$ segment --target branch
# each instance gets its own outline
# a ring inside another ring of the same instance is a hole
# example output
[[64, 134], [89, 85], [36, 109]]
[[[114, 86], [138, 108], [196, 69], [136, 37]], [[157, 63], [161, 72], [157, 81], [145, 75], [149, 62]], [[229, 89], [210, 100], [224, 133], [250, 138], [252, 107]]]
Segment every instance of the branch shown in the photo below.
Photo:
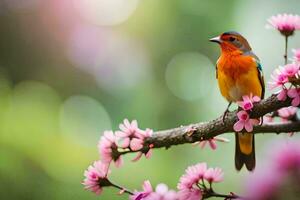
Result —
[[[225, 133], [234, 132], [233, 127], [234, 124], [237, 120], [236, 113], [237, 115], [237, 110], [230, 112], [228, 112], [223, 123], [223, 115], [214, 120], [207, 122], [202, 122], [198, 123], [171, 129], [159, 131], [155, 132], [152, 136], [146, 139], [144, 146], [140, 151], [146, 153], [149, 149], [149, 145], [152, 148], [161, 148], [163, 147], [168, 148], [174, 145], [176, 145], [188, 143], [192, 143], [209, 139], [214, 137]], [[277, 110], [281, 108], [290, 106], [291, 102], [289, 98], [285, 101], [279, 101], [276, 96], [277, 95], [273, 95], [268, 98], [259, 102], [260, 103], [255, 104], [250, 114], [251, 118], [258, 118], [262, 117], [266, 114]], [[265, 124], [260, 126], [255, 126], [252, 133], [284, 133], [295, 132], [300, 131], [300, 120], [292, 122], [284, 123]], [[124, 151], [115, 156], [128, 153], [133, 151]]]

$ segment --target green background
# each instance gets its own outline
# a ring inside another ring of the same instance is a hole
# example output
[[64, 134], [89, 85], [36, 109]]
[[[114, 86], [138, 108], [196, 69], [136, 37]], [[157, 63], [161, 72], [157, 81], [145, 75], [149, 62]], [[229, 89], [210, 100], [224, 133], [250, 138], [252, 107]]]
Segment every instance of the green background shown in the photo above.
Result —
[[[191, 0], [131, 0], [126, 1], [114, 0], [117, 4], [104, 9], [96, 6], [86, 12], [81, 11], [85, 5], [69, 0], [1, 0], [0, 5], [0, 189], [0, 199], [46, 199], [127, 199], [126, 195], [119, 197], [114, 189], [106, 188], [102, 196], [97, 197], [92, 193], [84, 190], [80, 183], [83, 179], [83, 171], [95, 160], [99, 159], [97, 144], [102, 132], [107, 129], [117, 129], [124, 118], [137, 119], [141, 128], [149, 128], [159, 130], [216, 118], [223, 112], [227, 104], [219, 93], [215, 76], [215, 63], [219, 54], [218, 46], [207, 40], [225, 31], [236, 30], [245, 36], [260, 59], [264, 70], [266, 82], [270, 80], [270, 74], [278, 65], [283, 64], [284, 39], [277, 31], [265, 29], [266, 19], [278, 13], [289, 13], [300, 14], [300, 1], [296, 0], [283, 1]], [[209, 166], [224, 168], [225, 181], [216, 185], [217, 191], [223, 193], [234, 192], [239, 193], [243, 191], [243, 183], [249, 173], [243, 170], [237, 174], [233, 164], [234, 144], [233, 134], [225, 134], [231, 143], [218, 144], [218, 149], [214, 151], [208, 148], [201, 150], [198, 146], [184, 145], [173, 147], [168, 150], [160, 149], [154, 150], [152, 158], [148, 160], [144, 158], [135, 163], [130, 162], [134, 155], [126, 155], [124, 167], [117, 169], [113, 167], [111, 177], [113, 181], [132, 189], [140, 189], [143, 181], [148, 179], [155, 185], [164, 181], [170, 188], [176, 188], [177, 182], [187, 166], [200, 162], [207, 162]], [[288, 140], [284, 135], [258, 135], [256, 139], [257, 167], [261, 167], [267, 158], [264, 152], [269, 141], [275, 138]], [[290, 48], [300, 47], [300, 36], [295, 35], [290, 41]], [[112, 20], [105, 18], [101, 15], [105, 10], [109, 17], [119, 16]], [[92, 12], [100, 15], [90, 17]]]

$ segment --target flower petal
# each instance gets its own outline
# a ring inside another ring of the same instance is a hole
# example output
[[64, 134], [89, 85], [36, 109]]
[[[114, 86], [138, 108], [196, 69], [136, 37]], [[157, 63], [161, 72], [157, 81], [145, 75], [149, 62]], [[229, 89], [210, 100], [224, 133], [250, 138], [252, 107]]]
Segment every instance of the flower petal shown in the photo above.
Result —
[[234, 131], [239, 132], [244, 128], [244, 122], [240, 121], [239, 121], [235, 123], [233, 127]]
[[247, 120], [244, 125], [245, 128], [247, 132], [252, 132], [253, 130], [253, 126], [251, 122], [251, 120]]

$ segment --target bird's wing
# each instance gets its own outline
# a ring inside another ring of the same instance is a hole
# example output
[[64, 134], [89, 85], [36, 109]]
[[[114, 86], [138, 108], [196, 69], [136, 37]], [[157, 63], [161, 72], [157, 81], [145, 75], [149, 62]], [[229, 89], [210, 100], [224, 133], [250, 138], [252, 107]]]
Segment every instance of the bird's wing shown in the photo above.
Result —
[[262, 91], [261, 93], [261, 97], [260, 97], [261, 99], [265, 98], [265, 83], [264, 76], [262, 70], [261, 64], [259, 63], [257, 63], [257, 68], [259, 81], [261, 86]]
[[265, 91], [265, 86], [263, 73], [261, 64], [260, 64], [259, 60], [255, 59], [257, 66], [258, 73], [259, 79], [262, 89], [261, 99], [264, 99]]
[[262, 89], [261, 99], [263, 99], [265, 94], [265, 86], [263, 73], [259, 58], [252, 52], [254, 51], [247, 51], [249, 52], [245, 52], [244, 55], [248, 55], [252, 57], [256, 64], [258, 72], [259, 79]]
[[215, 67], [216, 73], [216, 79], [218, 79], [218, 68], [216, 63]]

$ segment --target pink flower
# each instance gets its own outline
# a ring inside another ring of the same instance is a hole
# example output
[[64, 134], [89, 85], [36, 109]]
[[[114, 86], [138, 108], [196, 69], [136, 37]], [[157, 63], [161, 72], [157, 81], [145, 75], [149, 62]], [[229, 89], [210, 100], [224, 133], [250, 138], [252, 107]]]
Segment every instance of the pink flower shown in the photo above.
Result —
[[293, 99], [292, 102], [292, 106], [297, 107], [300, 103], [300, 88], [291, 88], [293, 89], [289, 89], [287, 93], [288, 96]]
[[237, 114], [239, 120], [234, 124], [233, 129], [237, 132], [239, 132], [245, 128], [247, 132], [251, 132], [253, 129], [253, 125], [256, 125], [260, 122], [256, 119], [251, 119], [250, 120], [249, 115], [246, 111], [242, 110], [243, 111], [239, 111]]
[[293, 63], [285, 65], [282, 69], [283, 74], [284, 74], [288, 77], [293, 77], [298, 73], [299, 69], [299, 65], [295, 64], [296, 63]]
[[130, 199], [133, 200], [143, 200], [150, 195], [153, 191], [152, 186], [149, 180], [145, 181], [144, 180], [143, 187], [143, 191], [141, 192], [134, 192], [134, 195], [130, 196]]
[[287, 89], [283, 89], [278, 93], [277, 98], [279, 101], [285, 101], [287, 98]]
[[246, 95], [242, 97], [243, 99], [243, 101], [239, 101], [237, 102], [240, 107], [244, 110], [251, 110], [253, 108], [253, 104], [254, 102], [258, 102], [260, 101], [260, 97], [256, 96], [253, 96], [251, 93], [250, 96]]
[[298, 142], [290, 141], [292, 142], [285, 143], [281, 145], [276, 149], [275, 150], [273, 156], [274, 154], [274, 161], [273, 161], [276, 166], [277, 169], [284, 172], [290, 172], [294, 170], [299, 171], [300, 171], [300, 147], [299, 149], [300, 143]]
[[145, 142], [141, 139], [133, 138], [130, 142], [130, 149], [133, 151], [137, 151], [143, 148], [143, 143]]
[[120, 131], [116, 131], [117, 143], [119, 147], [124, 148], [129, 148], [133, 151], [138, 151], [142, 149], [143, 148], [144, 140], [152, 135], [153, 131], [151, 129], [147, 129], [144, 131], [138, 128], [138, 125], [136, 120], [134, 120], [131, 122], [129, 122], [126, 118], [123, 123], [124, 124], [120, 124], [119, 129], [120, 127]]
[[141, 139], [142, 137], [141, 132], [142, 132], [138, 127], [137, 121], [135, 120], [134, 120], [131, 122], [130, 123], [128, 119], [124, 119], [123, 124], [121, 124], [119, 125], [120, 131], [116, 131], [117, 142], [118, 146], [122, 148], [126, 148], [130, 146], [130, 140], [135, 137]]
[[215, 182], [219, 182], [223, 181], [223, 178], [224, 174], [222, 170], [223, 169], [216, 167], [218, 168], [210, 168], [205, 172], [204, 177], [209, 183]]
[[[144, 140], [145, 139], [152, 136], [153, 132], [153, 130], [148, 128], [146, 130], [141, 132], [142, 137], [144, 137], [144, 139], [143, 138], [142, 143], [140, 143], [141, 141], [140, 139], [136, 139], [137, 143], [138, 144], [134, 144], [134, 139], [132, 139], [131, 145], [131, 149], [133, 150], [135, 149], [135, 145], [137, 146], [136, 149], [140, 150], [141, 149], [143, 148], [144, 144]], [[137, 153], [136, 157], [131, 160], [134, 162], [135, 162], [139, 160], [142, 156], [144, 154], [147, 159], [151, 157], [153, 152], [153, 145], [150, 144], [149, 147], [150, 148], [146, 151], [142, 150], [144, 151], [137, 152]]]
[[215, 150], [217, 147], [216, 141], [217, 143], [217, 141], [222, 142], [228, 142], [230, 141], [226, 138], [220, 137], [213, 137], [213, 138], [199, 142], [200, 147], [203, 149], [206, 145], [208, 143], [212, 150]]
[[188, 167], [185, 174], [181, 176], [180, 180], [177, 187], [179, 190], [178, 194], [180, 200], [186, 200], [184, 199], [194, 200], [198, 200], [202, 198], [202, 194], [201, 189], [196, 185], [198, 184], [200, 180], [202, 180], [207, 169], [207, 164], [205, 163], [201, 163], [191, 166]]
[[271, 76], [271, 77], [273, 80], [273, 82], [269, 82], [270, 89], [273, 89], [279, 87], [283, 87], [285, 83], [289, 82], [288, 81], [288, 79], [287, 75], [280, 70], [278, 69], [276, 69]]
[[274, 28], [280, 31], [283, 35], [288, 36], [292, 35], [293, 34], [295, 30], [299, 30], [300, 28], [300, 18], [298, 15], [286, 14], [279, 14], [276, 16], [272, 16], [272, 17], [268, 19], [269, 26], [268, 24], [267, 27], [271, 27], [269, 25], [270, 25]]
[[101, 161], [96, 161], [92, 164], [94, 165], [89, 166], [87, 170], [84, 173], [85, 178], [83, 182], [82, 183], [85, 187], [85, 189], [89, 190], [99, 195], [102, 191], [102, 188], [105, 186], [109, 186], [110, 184], [109, 180], [107, 179], [108, 169], [107, 165], [102, 163]]
[[294, 61], [300, 63], [300, 49], [293, 49], [292, 51], [294, 54], [294, 58], [293, 56]]
[[153, 191], [151, 184], [149, 181], [145, 181], [143, 184], [143, 191], [141, 192], [135, 192], [134, 195], [130, 196], [130, 199], [133, 200], [177, 200], [177, 193], [173, 190], [169, 190], [167, 185], [161, 183], [157, 185], [155, 191]]
[[289, 119], [287, 118], [294, 116], [297, 112], [298, 108], [296, 107], [291, 106], [289, 107], [282, 108], [278, 110], [278, 114], [281, 118], [285, 119]]
[[280, 189], [280, 182], [281, 184], [283, 178], [282, 177], [280, 173], [278, 173], [272, 169], [272, 165], [267, 168], [260, 168], [254, 171], [254, 173], [249, 175], [249, 176], [246, 180], [246, 185], [247, 191], [245, 195], [247, 197], [244, 199], [255, 200], [267, 200], [276, 199], [277, 194], [276, 193], [281, 190]]
[[186, 172], [185, 174], [181, 176], [180, 180], [177, 187], [179, 190], [188, 189], [190, 189], [202, 179], [204, 178], [204, 175], [207, 169], [207, 164], [205, 163], [198, 163], [200, 164], [193, 165], [188, 167], [185, 172]]
[[202, 199], [202, 193], [200, 189], [198, 188], [192, 188], [188, 189], [183, 189], [178, 191], [178, 199], [181, 200], [198, 200]]
[[116, 166], [119, 167], [122, 165], [123, 161], [121, 156], [115, 157], [114, 153], [112, 152], [116, 152], [118, 148], [116, 142], [116, 137], [112, 131], [104, 131], [104, 133], [100, 140], [98, 144], [98, 147], [102, 162], [107, 164], [108, 166], [112, 160], [113, 161], [114, 161]]
[[167, 185], [162, 183], [161, 183], [156, 186], [155, 192], [153, 192], [147, 197], [143, 199], [146, 200], [178, 200], [178, 198], [177, 193], [173, 190], [169, 190]]
[[265, 123], [269, 123], [273, 122], [273, 117], [270, 115], [267, 115], [263, 116], [263, 122]]
[[135, 157], [130, 161], [135, 162], [141, 159], [142, 155], [144, 154], [146, 159], [148, 159], [152, 156], [153, 150], [150, 146], [148, 151], [144, 153], [145, 152], [137, 152], [137, 153], [136, 157]]
[[128, 119], [124, 119], [123, 124], [120, 124], [119, 127], [121, 131], [121, 133], [119, 133], [121, 137], [124, 137], [128, 136], [126, 137], [133, 136], [140, 137], [141, 130], [138, 128], [138, 124], [136, 120], [134, 120], [131, 122], [130, 123]]
[[[298, 199], [299, 194], [297, 190], [293, 190], [293, 188], [299, 188], [300, 172], [300, 144], [298, 140], [297, 142], [291, 141], [286, 141], [278, 140], [281, 142], [273, 143], [265, 148], [269, 149], [269, 154], [266, 158], [265, 166], [260, 166], [252, 173], [251, 173], [247, 179], [247, 193], [244, 195], [245, 199], [254, 200], [281, 199]], [[281, 190], [284, 189], [284, 192]], [[291, 198], [284, 198], [289, 197]]]
[[153, 130], [148, 128], [144, 131], [142, 131], [140, 137], [145, 138], [151, 137], [153, 133]]

